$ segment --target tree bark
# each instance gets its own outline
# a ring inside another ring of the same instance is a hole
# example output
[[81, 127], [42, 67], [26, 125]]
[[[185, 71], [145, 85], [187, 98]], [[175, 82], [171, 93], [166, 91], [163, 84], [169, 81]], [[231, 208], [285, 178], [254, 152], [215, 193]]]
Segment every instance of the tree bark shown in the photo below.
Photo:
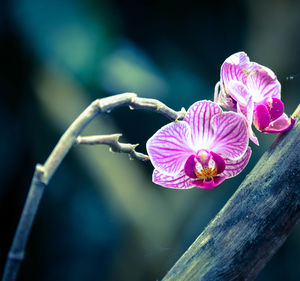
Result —
[[294, 113], [296, 117], [296, 123], [293, 129], [286, 133], [279, 135], [269, 149], [263, 155], [255, 167], [242, 183], [238, 189], [226, 204], [196, 240], [165, 276], [163, 281], [180, 280], [203, 280], [207, 281], [228, 280], [254, 280], [259, 273], [284, 242], [300, 216], [300, 105]]

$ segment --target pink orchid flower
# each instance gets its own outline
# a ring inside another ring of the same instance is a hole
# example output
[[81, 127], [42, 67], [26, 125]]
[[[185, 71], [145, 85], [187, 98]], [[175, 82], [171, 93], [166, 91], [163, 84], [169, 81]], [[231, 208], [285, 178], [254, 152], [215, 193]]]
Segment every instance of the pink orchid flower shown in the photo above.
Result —
[[221, 108], [215, 103], [210, 101], [199, 101], [192, 105], [188, 110], [184, 120], [171, 123], [166, 125], [156, 132], [148, 141], [146, 146], [151, 161], [155, 169], [153, 173], [153, 182], [159, 185], [170, 188], [185, 189], [196, 187], [210, 189], [220, 184], [227, 178], [233, 177], [242, 171], [248, 162], [252, 151], [248, 145], [249, 140], [246, 125], [242, 116], [234, 112], [223, 112]]
[[[284, 107], [283, 103], [280, 99], [281, 91], [281, 86], [272, 70], [266, 67], [250, 61], [245, 52], [238, 52], [227, 58], [221, 67], [220, 82], [216, 84], [215, 98], [215, 102], [228, 109], [242, 114], [248, 122], [248, 133], [251, 140], [258, 145], [258, 141], [252, 130], [252, 121], [258, 130], [264, 133], [277, 133], [286, 131], [292, 128], [296, 119], [289, 119], [284, 112]], [[221, 89], [219, 93], [219, 84]]]

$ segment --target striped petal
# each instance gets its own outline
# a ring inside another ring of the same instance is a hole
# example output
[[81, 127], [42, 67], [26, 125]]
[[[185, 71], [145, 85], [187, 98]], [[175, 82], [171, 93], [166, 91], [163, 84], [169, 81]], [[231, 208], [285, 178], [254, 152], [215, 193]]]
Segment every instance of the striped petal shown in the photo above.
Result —
[[238, 104], [237, 105], [237, 112], [243, 115], [244, 115], [247, 125], [248, 135], [251, 141], [253, 141], [256, 145], [260, 145], [259, 144], [258, 140], [253, 131], [252, 128], [253, 115], [254, 103], [252, 98], [251, 96], [248, 100], [247, 105], [245, 106]]
[[239, 159], [235, 160], [227, 159], [225, 159], [226, 168], [225, 169], [221, 175], [225, 175], [228, 178], [233, 177], [240, 173], [244, 168], [247, 164], [250, 158], [252, 152], [250, 147], [248, 147], [245, 154]]
[[232, 94], [229, 88], [229, 85], [230, 81], [238, 81], [242, 83], [242, 84], [246, 84], [247, 79], [247, 75], [244, 72], [239, 65], [231, 64], [224, 62], [221, 68], [221, 84], [224, 88], [226, 93], [230, 95]]
[[193, 104], [188, 110], [186, 116], [184, 120], [188, 123], [191, 129], [191, 138], [193, 146], [195, 150], [203, 149], [207, 149], [210, 145], [213, 140], [213, 129], [211, 125], [211, 119], [216, 116], [222, 113], [222, 109], [216, 103], [209, 101], [200, 101]]
[[265, 66], [259, 64], [255, 62], [251, 62], [250, 64], [251, 64], [250, 68], [250, 72], [260, 71], [261, 72], [266, 72], [270, 77], [270, 78], [274, 80], [277, 79], [277, 78], [274, 72], [269, 68]]
[[224, 63], [232, 64], [235, 65], [239, 65], [241, 69], [247, 69], [249, 66], [250, 62], [249, 58], [245, 52], [237, 52], [226, 59]]
[[247, 148], [248, 144], [248, 140], [247, 125], [242, 116], [236, 113], [232, 112], [226, 112], [226, 113], [219, 115], [214, 116], [212, 120], [212, 125], [215, 131], [215, 136], [210, 148], [212, 151], [217, 153], [226, 158], [234, 160], [239, 159], [245, 152]]
[[156, 169], [155, 168], [152, 178], [153, 182], [157, 184], [168, 188], [183, 189], [189, 189], [195, 186], [191, 184], [191, 182], [190, 178], [186, 175], [185, 175], [184, 171], [182, 171], [177, 175], [175, 176], [167, 175], [163, 173], [162, 173]]
[[231, 94], [229, 88], [228, 90], [229, 82], [232, 81], [238, 81], [244, 83], [242, 84], [246, 84], [247, 76], [247, 72], [243, 71], [248, 69], [251, 64], [247, 55], [243, 52], [239, 52], [234, 54], [227, 58], [221, 67], [221, 73], [220, 71], [221, 80], [221, 84], [229, 94]]
[[258, 71], [250, 74], [247, 79], [247, 87], [253, 98], [254, 102], [259, 102], [263, 101], [265, 98], [275, 98], [280, 99], [280, 96], [281, 86], [279, 82], [276, 78], [276, 75], [274, 79], [268, 72], [264, 71]]
[[191, 144], [191, 130], [189, 126], [186, 122], [180, 121], [182, 122], [174, 122], [166, 125], [156, 132], [147, 142], [146, 147], [152, 163], [155, 168], [161, 172], [169, 175], [173, 175], [177, 174], [182, 170], [187, 159], [190, 155], [194, 153]]
[[240, 82], [232, 80], [232, 81], [229, 82], [228, 88], [231, 94], [231, 97], [235, 99], [236, 102], [244, 106], [246, 106], [248, 102], [249, 98], [251, 98], [251, 96], [245, 85]]

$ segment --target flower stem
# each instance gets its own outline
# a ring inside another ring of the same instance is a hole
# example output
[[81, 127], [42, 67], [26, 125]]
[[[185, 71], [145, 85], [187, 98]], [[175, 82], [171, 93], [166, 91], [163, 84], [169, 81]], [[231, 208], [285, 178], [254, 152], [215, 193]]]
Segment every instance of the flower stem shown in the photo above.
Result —
[[55, 172], [70, 149], [76, 144], [109, 144], [113, 152], [124, 152], [137, 159], [146, 161], [148, 156], [135, 151], [136, 145], [128, 144], [122, 144], [117, 141], [120, 134], [107, 136], [102, 136], [80, 137], [81, 133], [84, 129], [98, 114], [108, 112], [116, 108], [123, 106], [128, 106], [132, 109], [146, 109], [158, 112], [172, 120], [180, 120], [184, 118], [186, 112], [183, 107], [178, 113], [158, 100], [145, 98], [139, 98], [135, 93], [125, 93], [117, 95], [95, 100], [79, 115], [62, 136], [44, 164], [44, 165], [37, 164], [35, 170], [25, 204], [7, 258], [2, 281], [15, 281], [18, 275], [19, 270], [25, 255], [25, 251], [29, 235], [42, 197], [45, 189]]

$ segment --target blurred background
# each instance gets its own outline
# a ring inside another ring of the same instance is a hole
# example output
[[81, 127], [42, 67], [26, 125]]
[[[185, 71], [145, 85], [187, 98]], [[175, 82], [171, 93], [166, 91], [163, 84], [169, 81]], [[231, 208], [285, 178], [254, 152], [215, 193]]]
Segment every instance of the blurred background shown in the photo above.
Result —
[[[213, 99], [213, 89], [219, 78], [220, 66], [227, 57], [243, 49], [251, 59], [272, 69], [282, 84], [282, 98], [289, 116], [299, 103], [300, 69], [300, 0], [204, 1], [201, 5], [198, 1], [78, 0], [2, 0], [0, 6], [0, 124], [1, 128], [0, 149], [0, 274], [3, 270], [6, 257], [29, 187], [35, 164], [44, 162], [62, 134], [71, 123], [94, 99], [125, 92], [137, 92], [139, 96], [159, 99], [174, 109], [187, 108], [198, 99]], [[274, 135], [262, 135], [258, 133], [260, 147], [251, 144], [253, 155], [246, 169], [238, 176], [209, 191], [196, 189], [183, 191], [171, 190], [154, 185], [151, 181], [152, 164], [130, 160], [127, 155], [111, 154], [105, 146], [78, 146], [73, 148], [55, 174], [45, 193], [30, 237], [26, 255], [18, 280], [44, 281], [145, 280], [160, 280], [226, 202], [274, 139]], [[83, 135], [114, 133], [123, 133], [122, 142], [140, 143], [139, 151], [144, 152], [147, 139], [159, 128], [169, 122], [166, 118], [153, 112], [133, 111], [123, 108], [96, 118], [85, 131]], [[300, 280], [300, 227], [296, 226], [287, 241], [262, 272], [256, 280]], [[295, 79], [285, 79], [292, 75]]]

